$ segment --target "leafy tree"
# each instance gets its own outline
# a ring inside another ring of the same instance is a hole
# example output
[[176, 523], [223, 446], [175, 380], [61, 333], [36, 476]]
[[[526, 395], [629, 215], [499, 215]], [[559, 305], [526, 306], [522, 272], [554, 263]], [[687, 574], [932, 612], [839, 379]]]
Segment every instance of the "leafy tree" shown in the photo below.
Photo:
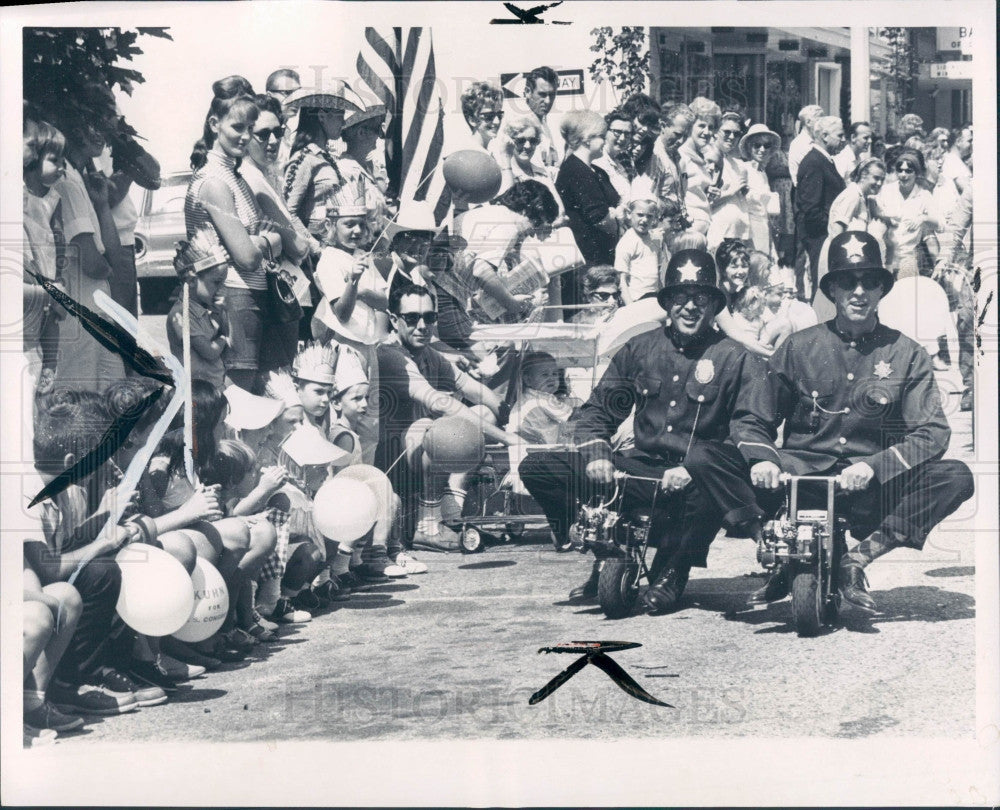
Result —
[[591, 34], [596, 38], [590, 50], [598, 54], [589, 68], [590, 77], [596, 82], [609, 81], [622, 98], [645, 91], [649, 75], [649, 50], [646, 44], [646, 35], [645, 28], [641, 26], [626, 27], [625, 26], [616, 34], [612, 27], [601, 27], [592, 29]]
[[112, 143], [129, 141], [138, 133], [116, 114], [112, 91], [116, 86], [131, 96], [135, 85], [146, 81], [140, 72], [122, 65], [143, 52], [137, 45], [138, 38], [143, 35], [172, 39], [165, 28], [139, 28], [132, 30], [113, 28], [24, 28], [23, 33], [23, 81], [26, 112], [55, 124], [65, 131], [80, 131], [87, 126]]
[[887, 27], [877, 29], [877, 35], [891, 48], [887, 66], [888, 88], [886, 107], [890, 117], [890, 124], [893, 129], [898, 128], [899, 118], [912, 111], [915, 98], [916, 81], [919, 67], [910, 40], [910, 29], [901, 27]]

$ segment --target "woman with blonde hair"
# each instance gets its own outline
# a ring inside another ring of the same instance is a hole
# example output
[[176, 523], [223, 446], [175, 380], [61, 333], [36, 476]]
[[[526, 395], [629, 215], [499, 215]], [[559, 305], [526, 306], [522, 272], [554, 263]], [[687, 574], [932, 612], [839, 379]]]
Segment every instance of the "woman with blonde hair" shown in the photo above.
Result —
[[542, 124], [532, 112], [527, 114], [514, 116], [505, 120], [498, 136], [490, 144], [490, 152], [501, 169], [502, 182], [500, 190], [501, 194], [518, 182], [524, 180], [536, 180], [549, 188], [559, 207], [559, 217], [553, 227], [559, 227], [565, 218], [563, 204], [559, 197], [555, 184], [548, 173], [532, 162], [537, 148], [542, 141]]
[[721, 194], [721, 176], [711, 177], [705, 153], [713, 142], [722, 114], [720, 107], [713, 101], [704, 97], [697, 97], [688, 105], [695, 116], [688, 139], [678, 148], [682, 171], [687, 177], [685, 203], [694, 229], [702, 233], [707, 233], [712, 218], [712, 207]]
[[[606, 172], [597, 166], [592, 165], [592, 161], [602, 155], [607, 127], [605, 119], [596, 112], [582, 110], [566, 113], [560, 129], [566, 145], [566, 156], [560, 167], [556, 182], [556, 188], [563, 201], [569, 224], [581, 253], [588, 264], [613, 264], [618, 234], [618, 225], [614, 211], [620, 200]], [[577, 274], [563, 274], [563, 303], [569, 305], [580, 303]]]

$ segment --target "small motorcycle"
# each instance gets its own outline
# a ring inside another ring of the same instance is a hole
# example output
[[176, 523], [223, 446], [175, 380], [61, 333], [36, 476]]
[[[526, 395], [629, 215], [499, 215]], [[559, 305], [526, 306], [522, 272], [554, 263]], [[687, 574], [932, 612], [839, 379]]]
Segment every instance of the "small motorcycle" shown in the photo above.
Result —
[[638, 597], [641, 581], [652, 579], [645, 558], [649, 542], [650, 514], [639, 510], [626, 516], [620, 511], [624, 489], [616, 483], [625, 479], [654, 480], [615, 472], [616, 486], [610, 498], [591, 505], [581, 505], [577, 520], [570, 529], [569, 537], [573, 547], [581, 553], [593, 552], [602, 563], [598, 583], [598, 602], [608, 619], [625, 618], [631, 614]]
[[[781, 478], [785, 488], [785, 501], [775, 518], [764, 525], [757, 551], [757, 559], [768, 572], [776, 573], [783, 568], [791, 586], [793, 620], [798, 635], [803, 637], [816, 636], [823, 626], [836, 624], [841, 606], [838, 578], [841, 558], [846, 551], [847, 521], [836, 515], [834, 498], [838, 480], [836, 476], [792, 476], [784, 473]], [[826, 483], [826, 509], [799, 509], [799, 490], [802, 482]]]

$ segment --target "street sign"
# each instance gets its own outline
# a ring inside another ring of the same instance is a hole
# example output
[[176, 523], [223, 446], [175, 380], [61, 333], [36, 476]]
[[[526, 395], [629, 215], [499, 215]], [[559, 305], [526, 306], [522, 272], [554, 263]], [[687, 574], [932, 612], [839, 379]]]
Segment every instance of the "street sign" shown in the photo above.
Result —
[[[557, 89], [557, 95], [574, 95], [583, 94], [584, 90], [583, 83], [583, 69], [571, 69], [555, 71], [559, 77], [559, 85]], [[520, 98], [524, 96], [526, 79], [524, 71], [519, 73], [504, 73], [500, 75], [501, 85], [506, 98]]]

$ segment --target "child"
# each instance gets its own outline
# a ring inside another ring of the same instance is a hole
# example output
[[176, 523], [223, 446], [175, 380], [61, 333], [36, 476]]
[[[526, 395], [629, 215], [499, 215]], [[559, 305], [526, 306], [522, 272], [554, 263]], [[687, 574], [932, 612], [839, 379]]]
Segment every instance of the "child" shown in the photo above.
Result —
[[662, 230], [652, 228], [660, 217], [659, 203], [652, 198], [638, 198], [630, 201], [626, 207], [626, 215], [630, 227], [619, 241], [615, 251], [615, 268], [621, 275], [621, 292], [624, 303], [629, 304], [642, 298], [655, 296], [661, 285], [661, 272], [665, 264]]
[[572, 432], [569, 423], [576, 409], [582, 404], [579, 400], [566, 396], [565, 382], [554, 358], [545, 352], [527, 352], [524, 358], [521, 371], [522, 389], [516, 403], [511, 411], [507, 429], [517, 434], [530, 444], [555, 444], [568, 440]]
[[[351, 455], [348, 465], [373, 464], [376, 447], [364, 447], [355, 428], [367, 412], [369, 391], [368, 379], [359, 356], [346, 346], [340, 353], [336, 370], [333, 403], [337, 418], [330, 427], [329, 437], [333, 444]], [[409, 572], [390, 560], [403, 551], [397, 535], [394, 544], [390, 539], [394, 516], [398, 510], [399, 498], [390, 491], [387, 495], [387, 514], [379, 514], [369, 543], [354, 545], [351, 571], [362, 580], [383, 581], [385, 577], [402, 577]]]
[[336, 344], [322, 345], [318, 343], [309, 343], [302, 348], [296, 356], [292, 366], [292, 376], [307, 422], [326, 434], [330, 426], [331, 418], [330, 402], [335, 380], [334, 372], [337, 362], [338, 348]]
[[[23, 196], [25, 265], [50, 281], [57, 281], [56, 245], [53, 223], [58, 217], [60, 198], [53, 186], [65, 173], [64, 136], [48, 123], [26, 120], [24, 126]], [[25, 275], [23, 290], [23, 334], [24, 350], [30, 357], [29, 369], [35, 380], [42, 384], [42, 394], [48, 389], [54, 376], [55, 353], [58, 340], [58, 323], [62, 310], [52, 302], [47, 292], [33, 279]]]
[[[195, 232], [190, 240], [181, 242], [174, 259], [174, 267], [183, 284], [188, 286], [190, 293], [189, 307], [191, 367], [189, 373], [191, 377], [207, 380], [220, 390], [224, 389], [226, 376], [225, 355], [230, 345], [228, 321], [224, 305], [217, 298], [227, 276], [230, 259], [211, 227], [204, 227]], [[183, 298], [179, 297], [169, 312], [167, 319], [167, 334], [171, 352], [183, 362]]]

